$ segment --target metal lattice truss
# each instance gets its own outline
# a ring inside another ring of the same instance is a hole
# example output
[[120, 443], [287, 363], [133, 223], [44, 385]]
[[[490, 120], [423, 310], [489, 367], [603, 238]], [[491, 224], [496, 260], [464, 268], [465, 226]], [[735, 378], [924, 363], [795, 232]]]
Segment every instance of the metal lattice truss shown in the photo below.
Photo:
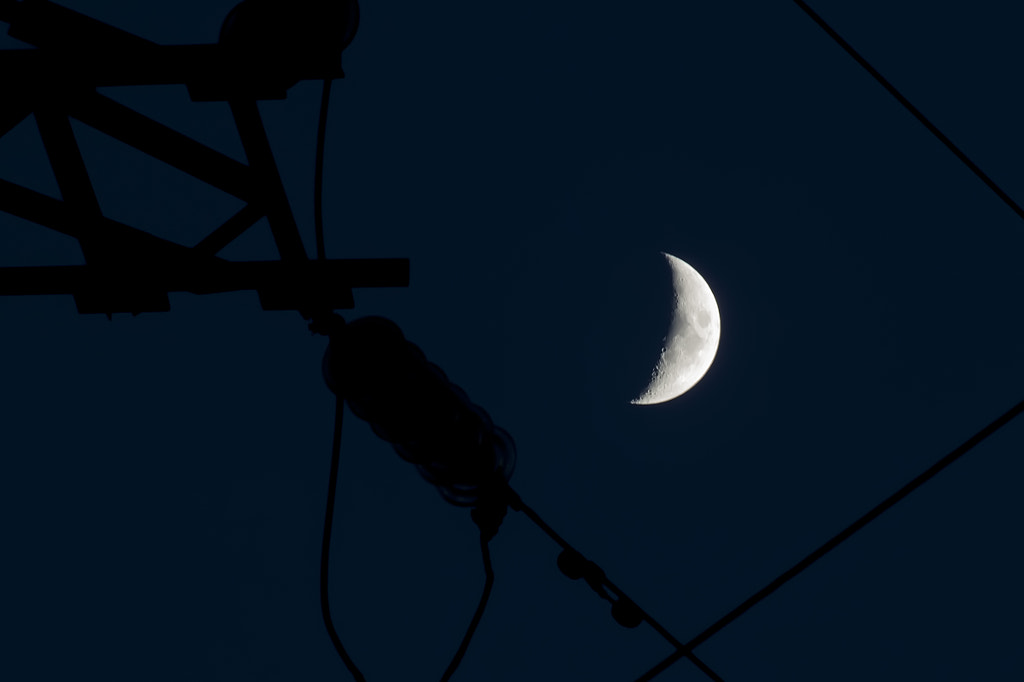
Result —
[[[9, 35], [37, 48], [0, 51], [0, 137], [29, 116], [34, 116], [62, 198], [58, 200], [14, 183], [0, 180], [0, 210], [78, 239], [86, 265], [0, 268], [0, 295], [72, 294], [80, 313], [149, 312], [170, 310], [168, 292], [210, 293], [256, 289], [264, 310], [298, 310], [307, 318], [318, 312], [353, 307], [353, 287], [408, 286], [408, 259], [310, 259], [305, 250], [276, 165], [257, 104], [260, 99], [283, 99], [294, 80], [337, 78], [343, 76], [340, 68], [310, 68], [299, 74], [274, 73], [273, 65], [245, 63], [233, 52], [218, 44], [161, 46], [45, 0], [0, 0], [0, 20], [10, 24]], [[246, 202], [246, 206], [192, 247], [185, 246], [104, 217], [71, 126], [71, 117]], [[97, 92], [99, 86], [186, 84], [193, 101], [228, 101], [249, 163], [238, 162]], [[215, 255], [265, 216], [281, 260], [242, 262], [224, 260]]]

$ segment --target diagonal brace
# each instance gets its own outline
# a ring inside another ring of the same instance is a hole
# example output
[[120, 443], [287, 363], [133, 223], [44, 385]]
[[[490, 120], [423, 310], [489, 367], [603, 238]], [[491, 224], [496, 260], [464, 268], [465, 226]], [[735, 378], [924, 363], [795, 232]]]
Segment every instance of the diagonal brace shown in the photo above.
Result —
[[101, 216], [92, 216], [85, 218], [77, 211], [71, 208], [64, 202], [0, 178], [0, 210], [80, 240], [95, 240], [107, 243], [118, 242], [135, 257], [143, 257], [161, 261], [175, 260], [183, 266], [220, 259], [199, 254], [186, 247]]
[[257, 187], [266, 209], [268, 221], [281, 259], [285, 261], [307, 260], [308, 256], [303, 245], [273, 154], [260, 114], [257, 101], [253, 100], [233, 100], [229, 102], [250, 167], [255, 174]]
[[107, 97], [94, 92], [69, 102], [69, 115], [110, 136], [240, 199], [251, 201], [255, 198], [253, 174], [247, 166], [169, 127], [155, 121]]

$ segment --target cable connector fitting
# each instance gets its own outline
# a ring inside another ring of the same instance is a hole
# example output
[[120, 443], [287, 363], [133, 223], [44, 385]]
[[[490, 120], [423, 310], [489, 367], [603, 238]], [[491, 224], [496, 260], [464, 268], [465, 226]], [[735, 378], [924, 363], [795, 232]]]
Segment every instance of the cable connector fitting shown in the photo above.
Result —
[[502, 477], [498, 476], [496, 481], [491, 485], [481, 488], [480, 495], [477, 503], [471, 511], [471, 516], [473, 520], [480, 529], [482, 537], [487, 541], [495, 537], [506, 514], [509, 504], [509, 494], [511, 490]]
[[314, 335], [321, 335], [331, 337], [336, 337], [343, 332], [346, 322], [340, 315], [334, 313], [327, 315], [314, 316], [308, 326], [309, 331]]

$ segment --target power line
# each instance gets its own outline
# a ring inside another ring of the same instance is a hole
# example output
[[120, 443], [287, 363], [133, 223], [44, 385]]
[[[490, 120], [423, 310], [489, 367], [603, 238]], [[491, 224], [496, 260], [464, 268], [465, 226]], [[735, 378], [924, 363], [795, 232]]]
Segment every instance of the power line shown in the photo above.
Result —
[[[418, 349], [406, 340], [395, 324], [382, 318], [364, 318], [349, 325], [341, 316], [334, 314], [315, 317], [309, 326], [311, 333], [329, 336], [330, 342], [323, 367], [324, 377], [328, 386], [337, 396], [326, 514], [321, 560], [321, 606], [324, 622], [336, 650], [356, 682], [366, 681], [344, 648], [332, 621], [328, 593], [330, 540], [338, 475], [342, 420], [346, 400], [355, 415], [370, 421], [376, 431], [381, 435], [374, 419], [383, 419], [388, 426], [412, 420], [407, 408], [404, 414], [393, 404], [380, 405], [364, 378], [340, 361], [342, 357], [357, 358], [359, 363], [378, 364], [367, 357], [368, 348], [376, 346], [393, 359], [396, 345], [403, 349], [406, 362], [397, 364], [399, 374], [417, 375], [416, 368], [422, 369], [418, 376], [403, 383], [397, 374], [385, 383], [391, 391], [446, 403], [450, 397], [458, 398], [456, 387], [448, 382], [438, 367], [436, 374]], [[485, 612], [495, 579], [488, 542], [495, 537], [506, 511], [504, 495], [475, 499], [471, 515], [480, 531], [480, 547], [485, 579], [480, 600], [457, 650], [442, 676], [441, 682], [448, 682], [459, 667]], [[442, 439], [445, 449], [457, 449], [458, 438]], [[416, 441], [417, 434], [407, 434], [410, 443], [433, 445], [434, 441]], [[447, 412], [433, 415], [434, 421], [444, 423]], [[479, 443], [481, 431], [471, 431], [472, 442]], [[383, 381], [378, 372], [374, 373], [373, 384]], [[452, 435], [457, 427], [449, 424], [447, 434]], [[477, 413], [467, 408], [457, 416]], [[503, 484], [505, 480], [499, 470], [494, 472]], [[418, 385], [416, 379], [425, 379], [426, 385]]]
[[316, 256], [319, 261], [326, 258], [324, 239], [323, 210], [323, 179], [324, 157], [326, 130], [332, 80], [328, 78], [324, 80], [320, 107], [316, 147], [314, 187], [314, 220], [316, 247]]
[[1022, 400], [890, 496], [826, 542], [738, 606], [714, 623], [636, 681], [647, 682], [724, 628], [856, 533], [995, 432], [1024, 412], [1024, 400]]
[[322, 616], [331, 641], [346, 667], [357, 682], [367, 682], [345, 649], [336, 630], [331, 616], [328, 587], [329, 583], [329, 566], [330, 546], [340, 454], [341, 435], [345, 401], [339, 397], [336, 401], [334, 433], [333, 437], [328, 491], [322, 545], [320, 571], [320, 599]]
[[921, 112], [904, 96], [879, 72], [847, 42], [819, 15], [802, 0], [793, 0], [797, 5], [872, 76], [902, 105], [955, 155], [1007, 205], [1022, 219], [1024, 219], [1024, 210]]
[[[640, 680], [649, 680], [681, 658], [687, 657], [713, 680], [722, 679], [694, 655], [693, 649], [706, 641], [883, 513], [976, 445], [1024, 411], [1024, 402], [1021, 402], [934, 465], [727, 614], [685, 645], [652, 618], [633, 604], [626, 595], [600, 572], [600, 585], [619, 598], [617, 603], [627, 603], [634, 607], [646, 622], [678, 650]], [[330, 544], [339, 464], [343, 401], [337, 399], [321, 560], [320, 593], [322, 614], [331, 640], [352, 676], [359, 682], [365, 679], [345, 650], [332, 621], [328, 591]], [[799, 6], [991, 189], [1023, 220], [1024, 211], [992, 180], [802, 0], [794, 0]], [[314, 214], [317, 260], [325, 259], [323, 215], [323, 174], [326, 125], [332, 79], [324, 79], [317, 139], [314, 190]], [[480, 622], [493, 586], [494, 576], [487, 537], [482, 534], [480, 542], [485, 578], [483, 594], [463, 639], [441, 682], [447, 682], [457, 669]], [[516, 507], [565, 549], [576, 551], [515, 495]], [[9, 11], [18, 4], [12, 0], [0, 0], [0, 11]], [[247, 114], [250, 124], [258, 120]], [[242, 219], [231, 229], [241, 228]]]
[[[1024, 400], [1016, 405], [822, 545], [684, 645], [648, 614], [640, 609], [596, 567], [599, 584], [627, 603], [664, 638], [675, 647], [676, 651], [636, 681], [647, 682], [682, 658], [687, 658], [712, 679], [718, 681], [722, 679], [693, 653], [693, 649], [709, 639], [845, 541], [1007, 423], [1024, 411]], [[1020, 217], [1024, 220], [1024, 211], [962, 151], [848, 43], [802, 0], [793, 1], [847, 52]], [[447, 682], [461, 661], [481, 617], [493, 584], [493, 573], [486, 539], [482, 534], [481, 543], [486, 578], [483, 595], [462, 643], [441, 680]], [[318, 138], [316, 181], [316, 219], [318, 258], [323, 258], [323, 233], [321, 207], [322, 189], [323, 138], [330, 81], [325, 81]], [[517, 494], [509, 489], [512, 507], [523, 512], [543, 531], [565, 550], [579, 554], [531, 508], [524, 504]]]
[[481, 553], [485, 572], [485, 583], [479, 603], [460, 645], [456, 653], [442, 677], [440, 682], [448, 682], [460, 664], [465, 653], [484, 613], [494, 582], [494, 573], [489, 550], [489, 537], [482, 530], [480, 538]]
[[[1024, 411], [1024, 401], [1021, 401], [903, 487], [832, 538], [694, 638], [636, 681], [647, 682], [714, 635], [850, 537], [955, 461], [982, 441]], [[1005, 203], [1024, 220], [1024, 210], [919, 110], [803, 0], [793, 0], [796, 4], [849, 54], [998, 196]]]
[[[647, 613], [641, 609], [618, 587], [608, 579], [603, 570], [594, 564], [601, 585], [617, 596], [620, 601], [624, 600], [659, 634], [679, 651], [684, 651], [685, 645], [676, 638], [663, 626]], [[565, 550], [576, 553], [582, 558], [578, 551], [563, 538], [530, 507], [526, 505], [515, 491], [507, 486], [507, 493], [509, 497], [509, 506], [514, 510], [523, 512], [534, 524]], [[710, 678], [716, 682], [725, 681], [689, 649], [682, 654]]]

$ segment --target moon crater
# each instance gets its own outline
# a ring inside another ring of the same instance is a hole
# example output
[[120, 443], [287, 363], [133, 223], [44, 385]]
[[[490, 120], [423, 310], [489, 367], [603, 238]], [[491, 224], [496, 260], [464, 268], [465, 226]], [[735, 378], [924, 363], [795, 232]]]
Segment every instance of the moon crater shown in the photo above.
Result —
[[672, 272], [674, 299], [673, 318], [658, 362], [652, 373], [650, 384], [640, 396], [630, 402], [634, 404], [645, 405], [661, 403], [675, 398], [689, 390], [705, 375], [714, 360], [720, 340], [721, 324], [719, 309], [711, 288], [695, 269], [677, 257], [664, 253]]

